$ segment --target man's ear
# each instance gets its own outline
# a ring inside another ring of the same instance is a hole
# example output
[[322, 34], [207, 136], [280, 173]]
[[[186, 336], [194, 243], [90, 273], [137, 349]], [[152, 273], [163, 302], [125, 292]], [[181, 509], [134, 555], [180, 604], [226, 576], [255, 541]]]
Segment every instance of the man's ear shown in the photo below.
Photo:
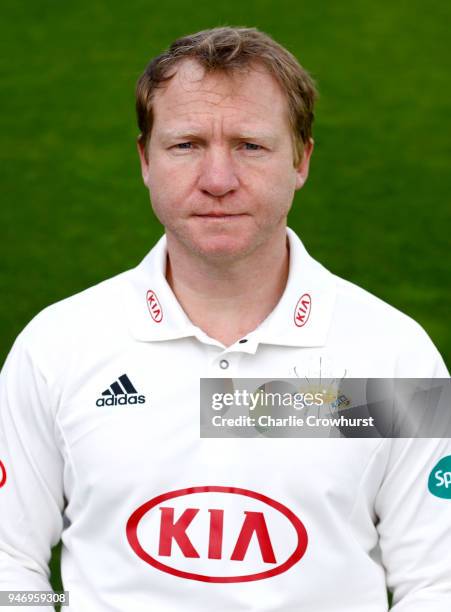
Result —
[[149, 167], [148, 160], [146, 154], [146, 149], [145, 145], [138, 136], [137, 143], [137, 148], [140, 160], [141, 166], [141, 171], [144, 184], [148, 187], [149, 177]]
[[295, 169], [296, 171], [296, 180], [295, 189], [298, 190], [302, 188], [306, 181], [308, 177], [310, 160], [313, 150], [314, 146], [314, 142], [311, 137], [308, 142], [304, 145], [304, 149], [302, 158], [300, 162]]

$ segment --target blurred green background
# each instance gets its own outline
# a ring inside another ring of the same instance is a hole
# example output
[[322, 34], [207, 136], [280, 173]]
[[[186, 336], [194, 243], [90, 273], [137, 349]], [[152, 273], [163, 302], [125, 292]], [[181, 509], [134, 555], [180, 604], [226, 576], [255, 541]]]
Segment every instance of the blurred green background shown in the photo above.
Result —
[[2, 4], [0, 48], [1, 75], [1, 199], [0, 356], [3, 360], [15, 336], [35, 313], [45, 306], [137, 264], [161, 233], [141, 182], [135, 146], [134, 84], [148, 61], [179, 35], [218, 25], [258, 26], [289, 48], [312, 73], [321, 92], [314, 132], [316, 145], [309, 183], [297, 196], [289, 224], [298, 231], [312, 255], [337, 274], [357, 283], [416, 319], [424, 326], [448, 362], [451, 355], [449, 260], [450, 176], [449, 111], [450, 4], [441, 0], [411, 0], [287, 1], [169, 2], [102, 0], [77, 1], [21, 0]]

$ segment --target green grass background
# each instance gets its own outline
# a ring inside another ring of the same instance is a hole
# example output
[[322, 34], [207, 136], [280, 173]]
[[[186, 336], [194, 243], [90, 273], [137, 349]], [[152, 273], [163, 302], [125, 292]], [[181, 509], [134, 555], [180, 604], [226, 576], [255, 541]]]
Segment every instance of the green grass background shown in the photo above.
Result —
[[321, 92], [314, 132], [316, 144], [309, 183], [296, 197], [289, 224], [299, 232], [311, 254], [336, 273], [360, 285], [417, 319], [427, 330], [449, 364], [451, 337], [449, 322], [450, 119], [449, 40], [450, 4], [441, 0], [344, 0], [295, 1], [279, 0], [170, 2], [85, 0], [62, 2], [48, 0], [10, 1], [2, 5], [0, 48], [1, 88], [0, 92], [1, 176], [0, 357], [4, 358], [15, 336], [35, 313], [45, 306], [137, 264], [161, 233], [141, 182], [135, 146], [134, 83], [149, 59], [180, 35], [218, 25], [258, 26], [288, 47], [313, 74]]

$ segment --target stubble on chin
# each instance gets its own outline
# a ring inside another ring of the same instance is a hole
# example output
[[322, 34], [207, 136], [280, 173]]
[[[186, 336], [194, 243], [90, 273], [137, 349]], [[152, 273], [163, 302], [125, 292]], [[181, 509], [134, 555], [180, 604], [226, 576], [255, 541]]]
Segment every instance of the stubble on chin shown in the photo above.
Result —
[[237, 232], [213, 233], [205, 233], [190, 231], [186, 229], [165, 227], [168, 240], [168, 248], [179, 257], [195, 258], [204, 263], [222, 267], [227, 267], [256, 255], [270, 241], [273, 232], [265, 232], [256, 228], [251, 232], [241, 234]]

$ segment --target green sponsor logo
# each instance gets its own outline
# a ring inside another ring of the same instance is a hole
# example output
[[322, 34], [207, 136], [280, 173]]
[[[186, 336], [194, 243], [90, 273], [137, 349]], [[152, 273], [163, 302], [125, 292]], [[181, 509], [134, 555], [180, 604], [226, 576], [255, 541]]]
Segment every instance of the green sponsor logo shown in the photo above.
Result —
[[451, 454], [441, 459], [433, 469], [429, 477], [428, 484], [429, 490], [434, 496], [445, 499], [451, 499]]

